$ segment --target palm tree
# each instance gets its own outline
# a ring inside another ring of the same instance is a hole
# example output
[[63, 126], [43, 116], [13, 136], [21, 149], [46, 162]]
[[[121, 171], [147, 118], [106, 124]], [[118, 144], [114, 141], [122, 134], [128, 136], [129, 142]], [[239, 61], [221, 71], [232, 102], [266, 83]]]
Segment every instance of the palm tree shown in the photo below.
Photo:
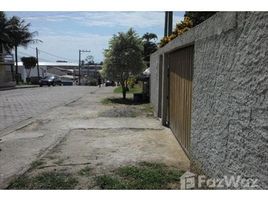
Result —
[[144, 34], [142, 38], [144, 40], [147, 42], [150, 42], [152, 40], [156, 40], [157, 39], [157, 35], [153, 33], [148, 33], [148, 32]]
[[12, 48], [11, 39], [9, 35], [11, 27], [9, 22], [7, 18], [6, 17], [5, 13], [2, 11], [0, 11], [0, 54], [2, 54], [4, 50], [5, 51], [10, 52]]
[[30, 23], [28, 23], [26, 24], [24, 20], [16, 16], [13, 16], [9, 21], [9, 22], [11, 26], [10, 35], [12, 40], [12, 44], [15, 49], [15, 67], [16, 81], [18, 84], [18, 59], [17, 50], [18, 46], [20, 46], [27, 47], [29, 43], [33, 43], [40, 42], [42, 41], [37, 39], [32, 39], [39, 33], [35, 32], [31, 32], [29, 31]]
[[144, 60], [148, 68], [150, 65], [150, 55], [157, 50], [157, 46], [155, 42], [157, 38], [157, 35], [153, 33], [148, 33], [148, 32], [144, 34], [142, 38], [143, 40], [144, 51], [143, 56], [144, 56]]

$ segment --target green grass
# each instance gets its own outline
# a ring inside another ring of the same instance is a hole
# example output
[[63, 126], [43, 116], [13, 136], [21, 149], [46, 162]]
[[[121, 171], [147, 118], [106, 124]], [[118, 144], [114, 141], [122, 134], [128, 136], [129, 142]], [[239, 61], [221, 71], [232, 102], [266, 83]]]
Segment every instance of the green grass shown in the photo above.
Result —
[[169, 168], [162, 164], [152, 163], [142, 163], [138, 166], [127, 166], [117, 169], [113, 175], [105, 175], [97, 177], [96, 181], [98, 186], [103, 189], [169, 189], [171, 184], [179, 184], [180, 176], [184, 173], [178, 170]]
[[41, 160], [37, 160], [33, 162], [32, 161], [30, 169], [34, 169], [44, 164], [44, 161]]
[[96, 184], [102, 189], [127, 189], [126, 185], [124, 184], [126, 183], [122, 183], [118, 178], [112, 176], [104, 175], [102, 176], [100, 176], [96, 177]]
[[40, 174], [33, 177], [22, 176], [16, 179], [8, 188], [9, 189], [74, 189], [75, 187], [78, 183], [77, 179], [72, 176], [72, 175], [67, 173], [49, 172], [45, 172]]
[[[134, 87], [133, 88], [129, 87], [129, 91], [126, 92], [128, 93], [141, 93], [142, 92], [142, 88], [138, 85], [134, 85]], [[119, 86], [115, 88], [113, 92], [116, 93], [122, 93], [122, 88], [123, 87]]]

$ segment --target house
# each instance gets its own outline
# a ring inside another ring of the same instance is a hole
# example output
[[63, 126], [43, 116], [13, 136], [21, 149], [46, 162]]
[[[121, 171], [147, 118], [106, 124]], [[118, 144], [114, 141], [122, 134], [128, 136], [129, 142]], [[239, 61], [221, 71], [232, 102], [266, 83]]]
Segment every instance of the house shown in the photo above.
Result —
[[238, 174], [247, 178], [258, 178], [259, 188], [268, 188], [267, 154], [268, 150], [268, 128], [268, 58], [267, 53], [268, 45], [267, 41], [268, 35], [268, 12], [218, 12], [212, 17], [171, 41], [151, 55], [150, 64], [150, 100], [154, 108], [155, 115], [161, 119], [162, 123], [170, 128], [190, 159], [210, 177], [221, 177], [228, 175]]
[[[42, 77], [53, 74], [54, 75], [62, 76], [63, 75], [68, 75], [73, 76], [74, 69], [77, 68], [78, 68], [78, 64], [74, 63], [60, 62], [39, 62], [39, 76]], [[21, 79], [21, 80], [25, 82], [27, 77], [27, 72], [22, 62], [18, 62], [18, 71], [20, 75]], [[32, 69], [31, 70], [30, 77], [38, 77], [38, 68], [37, 66]]]

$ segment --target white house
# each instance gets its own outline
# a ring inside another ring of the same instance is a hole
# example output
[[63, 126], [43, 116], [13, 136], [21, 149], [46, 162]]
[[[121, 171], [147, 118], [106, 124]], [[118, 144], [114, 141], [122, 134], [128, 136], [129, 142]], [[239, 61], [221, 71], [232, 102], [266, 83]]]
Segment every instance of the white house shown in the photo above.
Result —
[[[43, 77], [48, 75], [51, 74], [49, 71], [50, 68], [56, 68], [54, 69], [63, 68], [67, 70], [68, 71], [72, 71], [73, 69], [78, 67], [78, 64], [74, 63], [56, 62], [39, 62], [39, 73], [40, 77]], [[22, 62], [18, 62], [18, 73], [22, 74], [21, 75], [21, 79], [25, 82], [27, 77], [27, 71], [23, 65], [23, 63]], [[38, 77], [38, 71], [37, 67], [33, 67], [35, 68], [32, 68], [30, 73], [30, 77]], [[69, 69], [71, 70], [68, 70]], [[67, 75], [67, 72], [66, 73]]]

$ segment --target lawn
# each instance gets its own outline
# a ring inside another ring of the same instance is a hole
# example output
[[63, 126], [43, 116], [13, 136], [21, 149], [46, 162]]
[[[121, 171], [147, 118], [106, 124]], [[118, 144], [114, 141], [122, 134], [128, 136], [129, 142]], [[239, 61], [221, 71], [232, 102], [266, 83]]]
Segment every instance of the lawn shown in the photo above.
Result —
[[[134, 85], [134, 87], [133, 88], [129, 87], [129, 91], [126, 92], [128, 93], [141, 93], [142, 92], [142, 88], [138, 85]], [[122, 88], [123, 87], [119, 86], [115, 88], [113, 92], [116, 93], [122, 93]]]

